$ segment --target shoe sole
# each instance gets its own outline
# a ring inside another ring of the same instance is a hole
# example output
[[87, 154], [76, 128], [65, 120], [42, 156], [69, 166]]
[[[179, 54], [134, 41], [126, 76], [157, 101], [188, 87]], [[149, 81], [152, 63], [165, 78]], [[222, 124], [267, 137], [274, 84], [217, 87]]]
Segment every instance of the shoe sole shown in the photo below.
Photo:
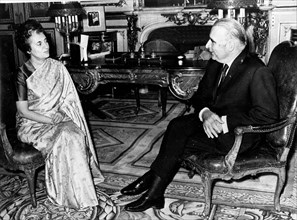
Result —
[[155, 204], [150, 207], [149, 207], [145, 209], [135, 209], [129, 210], [129, 207], [128, 210], [125, 206], [124, 208], [126, 211], [133, 212], [142, 212], [148, 209], [152, 208], [159, 209], [163, 209], [165, 204], [165, 198], [163, 203], [162, 201], [160, 204]]

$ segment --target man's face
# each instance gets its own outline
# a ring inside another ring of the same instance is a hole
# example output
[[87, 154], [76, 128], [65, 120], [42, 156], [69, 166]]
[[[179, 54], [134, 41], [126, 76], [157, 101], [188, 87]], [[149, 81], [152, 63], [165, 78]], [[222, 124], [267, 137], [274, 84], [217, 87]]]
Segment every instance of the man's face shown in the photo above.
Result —
[[225, 63], [226, 59], [228, 56], [230, 52], [227, 50], [227, 46], [228, 40], [227, 38], [228, 34], [226, 29], [219, 26], [214, 26], [211, 30], [210, 34], [210, 38], [207, 43], [206, 46], [207, 50], [208, 49], [212, 56], [212, 59], [217, 61], [221, 63]]

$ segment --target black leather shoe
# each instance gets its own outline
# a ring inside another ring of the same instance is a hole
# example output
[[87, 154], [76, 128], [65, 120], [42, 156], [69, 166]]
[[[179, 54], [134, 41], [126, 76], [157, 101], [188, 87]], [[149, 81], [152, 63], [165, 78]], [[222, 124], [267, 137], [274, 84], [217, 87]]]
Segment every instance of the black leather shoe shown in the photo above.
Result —
[[152, 179], [154, 178], [154, 174], [153, 173], [149, 171], [150, 172], [145, 173], [142, 177], [138, 178], [138, 179], [127, 186], [125, 187], [120, 191], [122, 195], [137, 195], [142, 193], [148, 190], [150, 187], [152, 183]]
[[158, 176], [157, 175], [153, 175], [153, 179], [151, 181], [151, 185], [150, 189], [137, 200], [126, 205], [125, 208], [126, 211], [135, 212], [141, 212], [147, 210], [145, 209], [153, 208], [160, 209], [164, 207], [165, 200], [164, 197], [164, 193], [166, 188], [168, 184], [168, 182], [163, 180]]
[[137, 200], [133, 202], [126, 205], [125, 208], [126, 211], [135, 212], [141, 212], [146, 210], [150, 208], [162, 209], [164, 206], [165, 202], [164, 195], [154, 198], [153, 198], [149, 195], [146, 193], [143, 195]]

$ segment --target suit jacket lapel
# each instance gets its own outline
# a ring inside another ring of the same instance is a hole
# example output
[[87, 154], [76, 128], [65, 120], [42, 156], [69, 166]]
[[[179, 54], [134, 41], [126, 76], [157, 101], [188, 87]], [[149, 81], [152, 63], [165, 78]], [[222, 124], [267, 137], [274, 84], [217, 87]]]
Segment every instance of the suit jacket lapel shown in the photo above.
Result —
[[247, 55], [247, 51], [245, 50], [240, 53], [240, 54], [233, 62], [230, 67], [226, 77], [222, 83], [219, 87], [218, 89], [217, 87], [217, 92], [221, 92], [225, 90], [228, 86], [231, 82], [231, 85], [235, 77], [243, 72], [242, 68], [243, 68], [242, 64]]
[[219, 67], [221, 68], [218, 68], [216, 76], [217, 76], [216, 79], [215, 85], [216, 85], [214, 88], [213, 93], [213, 97], [214, 99], [217, 95], [218, 89], [219, 88], [219, 84], [221, 72], [223, 65], [223, 64]]

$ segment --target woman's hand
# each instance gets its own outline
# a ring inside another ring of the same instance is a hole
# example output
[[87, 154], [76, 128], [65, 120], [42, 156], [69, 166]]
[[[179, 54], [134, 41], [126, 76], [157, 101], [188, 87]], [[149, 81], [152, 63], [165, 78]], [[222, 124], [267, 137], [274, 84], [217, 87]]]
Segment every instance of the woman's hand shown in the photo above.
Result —
[[58, 112], [53, 116], [52, 120], [52, 124], [56, 125], [57, 124], [61, 122], [62, 122], [65, 117], [65, 113], [59, 112]]

